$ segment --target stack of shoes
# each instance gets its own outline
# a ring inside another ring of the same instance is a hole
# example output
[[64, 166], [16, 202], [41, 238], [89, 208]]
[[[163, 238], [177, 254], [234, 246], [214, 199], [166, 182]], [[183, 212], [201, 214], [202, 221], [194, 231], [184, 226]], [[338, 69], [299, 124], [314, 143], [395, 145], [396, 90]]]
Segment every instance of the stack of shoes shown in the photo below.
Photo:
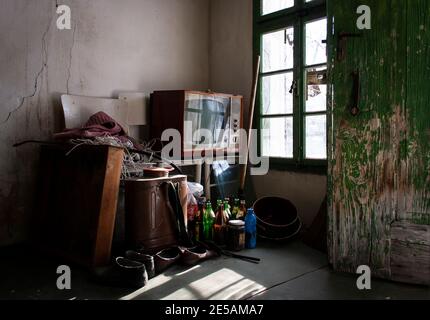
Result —
[[144, 250], [131, 250], [126, 252], [125, 257], [120, 257], [116, 258], [113, 265], [108, 267], [96, 269], [94, 273], [95, 280], [99, 283], [111, 286], [127, 288], [141, 288], [145, 286], [149, 280], [162, 273], [174, 264], [179, 263], [185, 266], [191, 267], [203, 261], [219, 256], [216, 252], [200, 245], [191, 248], [179, 247], [173, 247], [166, 249], [160, 251], [154, 255], [147, 255]]
[[[177, 263], [187, 266], [193, 266], [203, 261], [210, 259], [219, 255], [214, 251], [202, 246], [191, 247], [193, 248], [179, 247], [173, 247], [162, 250], [158, 252], [153, 256], [145, 254], [145, 250], [129, 251], [125, 254], [128, 259], [144, 263], [148, 271], [148, 274], [150, 279], [166, 270], [173, 265]], [[152, 261], [149, 264], [148, 261]]]

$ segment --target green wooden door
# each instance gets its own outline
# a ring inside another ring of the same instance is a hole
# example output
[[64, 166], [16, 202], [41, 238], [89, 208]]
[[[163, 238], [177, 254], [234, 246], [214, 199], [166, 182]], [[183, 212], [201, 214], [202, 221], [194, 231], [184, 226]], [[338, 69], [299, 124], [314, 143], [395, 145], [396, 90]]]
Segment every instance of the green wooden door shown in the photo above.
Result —
[[[328, 0], [328, 16], [333, 25], [329, 27], [329, 74], [331, 86], [329, 130], [329, 237], [328, 242], [330, 260], [335, 270], [355, 273], [358, 266], [369, 265], [374, 276], [410, 282], [429, 283], [430, 275], [427, 271], [414, 271], [413, 264], [419, 264], [430, 272], [430, 230], [429, 226], [430, 200], [430, 82], [430, 0], [355, 0], [333, 1]], [[357, 8], [362, 4], [370, 6], [372, 21], [371, 30], [358, 30], [356, 23], [358, 17]], [[358, 115], [352, 115], [351, 108], [356, 106], [357, 82], [359, 86]], [[348, 37], [339, 38], [342, 33]]]

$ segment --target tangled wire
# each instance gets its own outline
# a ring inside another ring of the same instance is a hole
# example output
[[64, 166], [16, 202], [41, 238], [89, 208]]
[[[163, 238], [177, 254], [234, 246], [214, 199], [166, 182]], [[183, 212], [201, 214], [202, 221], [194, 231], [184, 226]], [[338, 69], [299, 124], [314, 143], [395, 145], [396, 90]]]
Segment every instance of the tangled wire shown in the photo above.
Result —
[[70, 143], [76, 145], [65, 155], [68, 156], [81, 146], [86, 145], [103, 145], [121, 148], [125, 150], [122, 169], [121, 175], [121, 179], [128, 179], [134, 177], [141, 177], [143, 174], [143, 169], [154, 165], [153, 160], [153, 156], [155, 152], [152, 149], [155, 144], [156, 144], [157, 140], [152, 140], [147, 143], [142, 143], [140, 146], [146, 151], [152, 154], [147, 161], [146, 161], [144, 156], [138, 153], [129, 152], [135, 147], [132, 141], [128, 140], [124, 142], [119, 139], [119, 138], [111, 136], [104, 136], [102, 137], [97, 137], [93, 139], [74, 139], [70, 140]]

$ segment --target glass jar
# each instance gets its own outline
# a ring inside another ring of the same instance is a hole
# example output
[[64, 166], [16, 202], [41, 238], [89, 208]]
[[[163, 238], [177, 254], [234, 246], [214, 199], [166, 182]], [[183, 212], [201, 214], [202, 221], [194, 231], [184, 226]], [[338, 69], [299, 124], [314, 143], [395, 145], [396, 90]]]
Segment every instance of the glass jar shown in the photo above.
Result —
[[231, 220], [228, 225], [228, 229], [227, 246], [229, 250], [234, 251], [240, 251], [244, 249], [245, 249], [245, 222], [241, 220]]

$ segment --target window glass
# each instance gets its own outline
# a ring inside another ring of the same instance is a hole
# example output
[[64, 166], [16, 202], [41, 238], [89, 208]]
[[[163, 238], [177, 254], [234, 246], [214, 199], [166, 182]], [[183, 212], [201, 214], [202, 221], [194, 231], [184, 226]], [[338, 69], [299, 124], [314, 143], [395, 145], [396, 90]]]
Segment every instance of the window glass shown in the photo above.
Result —
[[293, 83], [293, 72], [268, 76], [262, 78], [262, 115], [285, 114], [293, 114], [293, 94], [290, 93], [290, 89]]
[[306, 70], [306, 97], [305, 110], [307, 113], [312, 112], [317, 112], [326, 111], [327, 107], [327, 80], [326, 67], [319, 68], [310, 68]]
[[306, 29], [306, 65], [313, 65], [325, 63], [327, 62], [326, 44], [322, 42], [327, 39], [327, 18], [307, 23], [305, 27]]
[[264, 156], [272, 157], [289, 158], [293, 158], [293, 117], [282, 117], [280, 118], [264, 118], [262, 121], [263, 128], [262, 135], [262, 151]]
[[262, 3], [262, 14], [264, 15], [268, 14], [285, 9], [290, 8], [294, 6], [294, 0], [263, 0]]
[[306, 116], [306, 151], [306, 159], [327, 159], [327, 153], [326, 130], [327, 132], [326, 123], [326, 115], [319, 115], [315, 116]]
[[269, 33], [263, 35], [262, 39], [263, 61], [262, 71], [265, 73], [275, 71], [288, 69], [292, 69], [294, 65], [294, 29], [292, 28], [285, 29]]

